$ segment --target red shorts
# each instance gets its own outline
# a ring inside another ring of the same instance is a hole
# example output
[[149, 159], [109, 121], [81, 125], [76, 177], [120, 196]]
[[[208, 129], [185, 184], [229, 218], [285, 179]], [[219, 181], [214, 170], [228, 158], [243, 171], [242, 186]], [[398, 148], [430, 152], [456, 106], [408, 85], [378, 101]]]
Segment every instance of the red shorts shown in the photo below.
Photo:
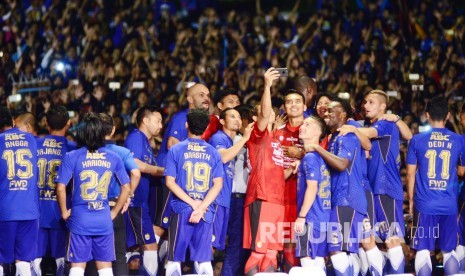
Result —
[[283, 235], [284, 239], [283, 242], [286, 243], [295, 243], [296, 239], [293, 226], [297, 218], [297, 205], [284, 205], [284, 211], [285, 209], [284, 216], [284, 230]]
[[265, 253], [269, 250], [283, 250], [283, 234], [282, 229], [284, 214], [284, 206], [274, 203], [258, 200], [245, 207], [244, 212], [244, 234], [243, 247], [261, 253]]

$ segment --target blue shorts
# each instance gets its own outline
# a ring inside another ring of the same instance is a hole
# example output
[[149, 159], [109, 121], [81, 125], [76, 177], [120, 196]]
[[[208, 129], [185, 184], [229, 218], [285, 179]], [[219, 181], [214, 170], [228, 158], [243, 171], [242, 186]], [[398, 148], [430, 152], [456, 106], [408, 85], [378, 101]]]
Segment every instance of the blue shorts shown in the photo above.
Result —
[[328, 239], [330, 239], [328, 243], [328, 251], [332, 252], [347, 251], [345, 252], [357, 253], [360, 241], [371, 236], [371, 227], [368, 222], [367, 216], [356, 211], [352, 207], [346, 206], [336, 206], [331, 209], [330, 220], [328, 227]]
[[127, 247], [131, 247], [136, 245], [140, 245], [151, 244], [156, 243], [155, 235], [154, 233], [152, 221], [149, 215], [149, 211], [147, 208], [137, 207], [129, 207], [127, 212], [125, 214], [125, 219], [127, 238]]
[[411, 237], [411, 248], [418, 250], [427, 250], [431, 251], [437, 248], [443, 251], [448, 252], [455, 250], [457, 243], [457, 235], [454, 233], [458, 233], [457, 215], [430, 215], [419, 213], [415, 207], [414, 213]]
[[213, 223], [213, 238], [212, 236], [213, 245], [216, 249], [223, 250], [225, 249], [226, 238], [227, 234], [228, 225], [230, 209], [226, 207], [217, 205]]
[[68, 232], [66, 243], [66, 261], [73, 263], [82, 263], [87, 262], [92, 260], [104, 262], [113, 262], [116, 258], [115, 254], [114, 239], [114, 234], [107, 235], [89, 236], [80, 235]]
[[307, 257], [314, 259], [317, 257], [324, 257], [328, 256], [328, 252], [327, 233], [326, 231], [321, 232], [313, 228], [311, 224], [307, 223], [306, 226], [306, 230], [305, 234], [301, 235], [296, 234], [297, 243], [296, 248], [296, 257], [302, 258]]
[[171, 193], [165, 184], [165, 179], [161, 178], [157, 183], [157, 184], [150, 187], [149, 206], [150, 216], [154, 225], [167, 229], [169, 226], [169, 219], [172, 213], [171, 205], [169, 204], [172, 197]]
[[60, 258], [65, 257], [66, 230], [62, 228], [40, 228], [38, 238], [39, 242], [38, 243], [38, 257], [49, 256], [53, 258]]
[[394, 237], [400, 237], [402, 240], [405, 235], [405, 229], [403, 211], [403, 200], [396, 200], [387, 195], [375, 195], [374, 199], [375, 199], [376, 225], [375, 223], [374, 229], [379, 237], [384, 241], [389, 238]]
[[210, 262], [212, 259], [212, 224], [205, 222], [202, 218], [198, 224], [189, 223], [191, 212], [172, 215], [170, 219], [170, 227], [168, 228], [169, 240], [168, 261], [183, 262], [185, 260], [187, 248], [190, 252], [190, 260], [200, 262]]
[[0, 263], [12, 263], [16, 260], [25, 261], [33, 261], [37, 256], [38, 233], [39, 229], [39, 219], [35, 220], [17, 221], [0, 221]]

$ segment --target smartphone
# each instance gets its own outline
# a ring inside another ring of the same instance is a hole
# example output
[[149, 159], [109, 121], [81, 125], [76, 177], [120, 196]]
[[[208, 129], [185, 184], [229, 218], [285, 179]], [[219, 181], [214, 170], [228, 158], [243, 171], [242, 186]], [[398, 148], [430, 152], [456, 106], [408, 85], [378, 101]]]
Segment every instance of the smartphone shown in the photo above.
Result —
[[14, 95], [10, 95], [8, 98], [9, 102], [14, 103], [20, 102], [22, 98], [21, 94], [16, 94]]
[[[121, 85], [119, 82], [109, 82], [109, 88], [113, 90], [120, 89]], [[134, 88], [134, 83], [133, 86]]]
[[75, 111], [68, 111], [69, 118], [74, 118], [75, 116]]
[[281, 78], [282, 77], [288, 77], [288, 69], [286, 68], [275, 68], [274, 70], [279, 72]]
[[139, 89], [143, 89], [145, 87], [145, 83], [143, 82], [133, 82], [132, 87], [132, 88]]

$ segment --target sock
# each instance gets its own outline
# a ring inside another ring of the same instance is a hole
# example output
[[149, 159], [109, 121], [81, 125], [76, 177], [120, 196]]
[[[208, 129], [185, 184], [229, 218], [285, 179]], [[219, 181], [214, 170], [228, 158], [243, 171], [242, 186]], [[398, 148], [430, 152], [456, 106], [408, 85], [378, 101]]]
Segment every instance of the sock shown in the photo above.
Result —
[[312, 259], [308, 257], [305, 257], [300, 259], [301, 265], [301, 267], [308, 267], [315, 266], [315, 260]]
[[321, 268], [325, 273], [326, 275], [326, 266], [325, 261], [323, 257], [316, 257], [314, 261], [314, 263], [316, 266]]
[[158, 269], [158, 258], [157, 251], [144, 251], [143, 258], [143, 264], [140, 268], [140, 273], [143, 275], [152, 276], [156, 276]]
[[359, 254], [354, 253], [350, 253], [349, 258], [350, 256], [353, 270], [353, 274], [354, 276], [358, 276], [358, 275], [360, 271], [360, 259], [358, 255]]
[[[364, 249], [360, 247], [358, 253], [360, 260], [360, 274], [363, 276], [367, 275], [369, 267], [369, 265], [367, 255]], [[381, 269], [382, 267], [382, 255], [381, 257]]]
[[3, 265], [4, 264], [0, 263], [0, 276], [3, 276], [4, 272]]
[[181, 267], [179, 262], [168, 261], [168, 262], [165, 267], [165, 270], [166, 276], [181, 276]]
[[458, 245], [455, 251], [459, 261], [460, 267], [459, 271], [465, 271], [465, 246], [459, 245]]
[[57, 268], [56, 275], [58, 276], [62, 276], [64, 275], [65, 267], [65, 263], [64, 258], [58, 258], [54, 261], [56, 261]]
[[365, 252], [366, 253], [366, 257], [368, 261], [369, 266], [372, 276], [379, 276], [383, 275], [383, 255], [379, 249], [375, 246], [375, 247]]
[[84, 276], [84, 269], [80, 267], [72, 267], [70, 270], [69, 276]]
[[417, 276], [430, 276], [432, 272], [432, 265], [429, 250], [419, 250], [421, 251], [417, 251], [415, 259], [415, 271]]
[[195, 269], [197, 273], [197, 274], [202, 275], [206, 275], [213, 276], [213, 268], [211, 262], [204, 262], [198, 263], [200, 262], [195, 262]]
[[42, 258], [35, 258], [31, 263], [31, 271], [32, 275], [41, 276], [41, 269], [40, 265], [42, 260]]
[[334, 268], [334, 271], [336, 276], [352, 276], [353, 274], [350, 264], [350, 260], [348, 255], [344, 252], [340, 253], [338, 253], [330, 257]]
[[22, 261], [15, 263], [16, 269], [16, 276], [31, 276], [31, 263]]
[[160, 260], [160, 262], [162, 262], [166, 255], [168, 250], [168, 241], [165, 239], [161, 238], [158, 244], [158, 256]]
[[98, 272], [99, 276], [113, 276], [113, 272], [112, 268], [105, 268], [98, 270]]
[[457, 274], [459, 271], [460, 266], [459, 263], [458, 258], [455, 251], [453, 250], [449, 252], [447, 252], [447, 253], [443, 251], [443, 261], [444, 271], [446, 275], [450, 275]]
[[391, 274], [400, 274], [404, 273], [405, 260], [404, 257], [403, 251], [401, 245], [388, 249], [388, 257], [390, 261], [391, 267]]
[[385, 275], [390, 274], [391, 268], [390, 260], [389, 260], [387, 252], [381, 251], [381, 252], [383, 256], [383, 274], [381, 275]]
[[249, 276], [250, 275], [254, 275], [259, 272], [261, 263], [265, 256], [265, 254], [263, 254], [256, 252], [252, 252], [246, 263], [244, 271], [245, 275]]
[[297, 266], [299, 266], [299, 260], [295, 255], [295, 248], [284, 248], [283, 255], [282, 267], [284, 271], [288, 273], [292, 267]]

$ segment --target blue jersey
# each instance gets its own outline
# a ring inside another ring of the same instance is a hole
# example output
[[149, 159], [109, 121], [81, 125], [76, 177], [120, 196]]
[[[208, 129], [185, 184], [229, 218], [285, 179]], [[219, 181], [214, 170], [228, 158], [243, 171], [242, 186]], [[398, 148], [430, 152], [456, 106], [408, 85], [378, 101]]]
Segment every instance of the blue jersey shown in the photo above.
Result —
[[188, 109], [177, 112], [178, 113], [174, 114], [165, 130], [164, 136], [161, 144], [159, 153], [156, 160], [160, 167], [165, 167], [166, 153], [167, 155], [168, 149], [167, 143], [169, 137], [173, 137], [180, 141], [184, 141], [188, 137], [188, 133], [186, 127]]
[[57, 182], [67, 185], [72, 178], [73, 180], [73, 188], [71, 203], [71, 215], [67, 222], [68, 227], [71, 232], [80, 235], [109, 235], [113, 233], [113, 226], [110, 213], [110, 208], [108, 204], [108, 191], [111, 180], [116, 177], [120, 184], [129, 184], [129, 178], [126, 172], [122, 161], [117, 154], [103, 147], [92, 153], [83, 148], [67, 153], [63, 160], [58, 173]]
[[[459, 199], [463, 202], [465, 202], [465, 190], [464, 186], [465, 182], [463, 179], [460, 184], [460, 190]], [[461, 134], [462, 142], [465, 146], [465, 134], [463, 134], [462, 136]], [[464, 156], [461, 157], [465, 158]]]
[[329, 222], [331, 207], [331, 190], [330, 173], [322, 157], [317, 152], [310, 152], [305, 155], [300, 165], [297, 181], [297, 213], [301, 210], [305, 197], [307, 186], [307, 180], [316, 181], [318, 186], [315, 200], [312, 206], [306, 216], [306, 222], [309, 223], [309, 222], [313, 223], [313, 229], [320, 231], [320, 223], [327, 223]]
[[[203, 140], [189, 138], [173, 146], [169, 151], [166, 159], [165, 176], [169, 176], [174, 177], [177, 185], [181, 188], [192, 198], [198, 200], [203, 200], [213, 184], [213, 179], [223, 176], [223, 169], [221, 156], [216, 149]], [[192, 212], [192, 208], [186, 203], [178, 198], [173, 193], [173, 198], [170, 203], [174, 212], [178, 214], [188, 212]], [[206, 222], [211, 223], [213, 216], [213, 206], [210, 205], [204, 217]]]
[[367, 162], [368, 168], [368, 179], [375, 195], [386, 194], [397, 200], [403, 200], [403, 190], [400, 175], [400, 161], [399, 138], [399, 131], [395, 123], [383, 120], [379, 120], [371, 126], [375, 128], [378, 133], [378, 137], [371, 140], [372, 144], [372, 148], [370, 151], [370, 157]]
[[[366, 151], [362, 149], [359, 153], [360, 153], [360, 157], [362, 161], [362, 184], [365, 190], [371, 192], [372, 190], [368, 179], [367, 170], [367, 160], [365, 152]], [[362, 126], [356, 121], [352, 119], [349, 119], [347, 122], [348, 125], [351, 125], [356, 127], [357, 128], [361, 128]]]
[[[235, 159], [233, 159], [228, 162], [223, 164], [224, 172], [223, 187], [216, 200], [216, 203], [221, 206], [228, 208], [230, 207], [230, 202], [232, 190], [232, 185], [234, 177], [235, 167]], [[220, 130], [210, 138], [209, 143], [218, 150], [219, 149], [227, 149], [233, 146], [233, 142], [231, 138], [227, 134], [221, 130]]]
[[415, 193], [414, 198], [415, 206], [420, 213], [431, 215], [458, 215], [457, 205], [458, 187], [457, 165], [461, 166], [465, 165], [465, 161], [463, 160], [464, 148], [462, 137], [445, 128], [433, 128], [431, 131], [415, 135], [410, 142], [408, 150], [407, 160], [407, 164], [413, 165], [417, 165], [415, 180]]
[[[127, 149], [123, 147], [117, 145], [112, 141], [106, 141], [106, 146], [104, 147], [114, 152], [122, 159], [123, 163], [125, 169], [128, 174], [133, 170], [138, 169], [138, 167], [130, 151]], [[117, 183], [116, 179], [113, 179], [110, 184], [109, 191], [109, 199], [113, 199], [118, 197], [120, 195], [121, 189], [119, 183]]]
[[349, 160], [349, 166], [344, 171], [340, 172], [334, 169], [330, 169], [331, 177], [332, 206], [349, 206], [360, 213], [366, 214], [367, 210], [367, 205], [365, 193], [362, 186], [362, 160], [359, 153], [362, 149], [359, 141], [355, 134], [351, 133], [344, 136], [341, 136], [334, 132], [328, 146], [330, 152], [339, 157]]
[[0, 150], [1, 154], [0, 165], [0, 221], [34, 220], [39, 218], [39, 204], [37, 182], [38, 171], [37, 162], [37, 146], [35, 138], [29, 133], [23, 132], [16, 128], [12, 128], [0, 134]]
[[61, 228], [60, 222], [61, 220], [61, 213], [58, 205], [55, 191], [56, 187], [56, 183], [55, 182], [59, 167], [66, 153], [76, 149], [76, 144], [67, 140], [64, 136], [47, 135], [47, 136], [37, 139], [37, 152], [39, 171], [38, 185], [39, 189], [40, 218], [39, 222], [41, 228]]
[[[152, 148], [146, 135], [138, 129], [134, 129], [127, 137], [125, 141], [124, 146], [131, 151], [134, 159], [137, 159], [150, 165], [156, 165], [155, 159]], [[134, 207], [144, 207], [148, 208], [148, 203], [150, 183], [152, 177], [150, 174], [142, 173], [140, 181], [138, 186], [134, 194], [134, 197], [132, 203]]]

